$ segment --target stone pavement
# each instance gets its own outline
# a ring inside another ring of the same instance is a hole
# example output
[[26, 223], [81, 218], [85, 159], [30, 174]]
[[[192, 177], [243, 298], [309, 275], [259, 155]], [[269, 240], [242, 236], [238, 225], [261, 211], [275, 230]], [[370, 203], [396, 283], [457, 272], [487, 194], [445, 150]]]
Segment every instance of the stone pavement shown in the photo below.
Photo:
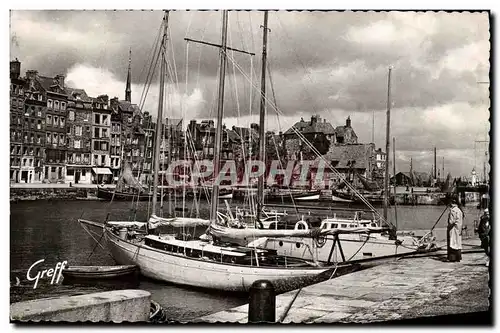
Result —
[[[430, 316], [487, 311], [489, 306], [488, 269], [485, 265], [487, 256], [482, 252], [463, 253], [463, 260], [459, 263], [443, 262], [447, 252], [442, 251], [432, 256], [408, 258], [394, 260], [386, 264], [363, 270], [303, 288], [290, 309], [283, 323], [368, 323], [402, 319], [409, 319]], [[232, 322], [247, 323], [248, 304], [242, 306], [199, 318], [196, 322]], [[297, 292], [293, 291], [277, 296], [276, 301], [276, 321], [280, 318]]]

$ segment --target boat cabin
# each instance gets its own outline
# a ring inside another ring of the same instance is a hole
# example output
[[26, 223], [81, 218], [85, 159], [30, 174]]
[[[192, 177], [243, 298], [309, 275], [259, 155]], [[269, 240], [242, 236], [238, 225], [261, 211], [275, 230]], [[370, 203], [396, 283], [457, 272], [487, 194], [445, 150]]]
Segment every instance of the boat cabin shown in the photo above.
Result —
[[154, 235], [149, 235], [144, 238], [145, 245], [160, 250], [193, 258], [197, 258], [203, 260], [220, 262], [241, 265], [276, 266], [290, 266], [294, 261], [288, 258], [288, 262], [278, 255], [276, 250], [261, 249], [236, 246], [221, 246], [215, 245], [206, 241], [198, 240], [186, 241], [177, 239], [171, 235], [164, 236]]

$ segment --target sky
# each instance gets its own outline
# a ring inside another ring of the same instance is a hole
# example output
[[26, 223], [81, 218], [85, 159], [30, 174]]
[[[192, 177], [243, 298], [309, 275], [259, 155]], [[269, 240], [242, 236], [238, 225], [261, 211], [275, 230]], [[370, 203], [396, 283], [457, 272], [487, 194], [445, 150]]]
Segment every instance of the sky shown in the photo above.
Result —
[[[391, 67], [391, 135], [396, 141], [396, 171], [409, 171], [411, 158], [414, 170], [430, 172], [433, 162], [433, 148], [437, 147], [438, 163], [454, 176], [469, 175], [474, 165], [481, 175], [487, 146], [475, 140], [489, 140], [489, 19], [486, 13], [403, 12], [302, 12], [270, 11], [269, 16], [267, 96], [274, 106], [268, 106], [266, 125], [267, 130], [285, 131], [301, 118], [307, 120], [316, 113], [336, 126], [344, 124], [349, 115], [360, 142], [372, 142], [385, 151], [388, 67]], [[152, 60], [153, 46], [160, 31], [163, 11], [28, 11], [14, 10], [10, 17], [10, 59], [18, 58], [22, 65], [22, 70], [35, 69], [45, 76], [66, 75], [66, 85], [84, 89], [92, 96], [103, 94], [123, 99], [130, 49], [132, 73], [132, 101], [155, 115], [158, 107], [158, 75], [147, 75]], [[217, 43], [221, 41], [221, 13], [214, 11], [172, 11], [169, 15], [169, 39], [167, 49], [170, 69], [166, 117], [200, 120], [215, 117], [218, 67], [218, 48], [184, 41], [185, 37]], [[255, 53], [255, 57], [229, 52], [226, 76], [225, 123], [229, 126], [246, 126], [251, 122], [258, 122], [263, 12], [229, 12], [228, 45]]]

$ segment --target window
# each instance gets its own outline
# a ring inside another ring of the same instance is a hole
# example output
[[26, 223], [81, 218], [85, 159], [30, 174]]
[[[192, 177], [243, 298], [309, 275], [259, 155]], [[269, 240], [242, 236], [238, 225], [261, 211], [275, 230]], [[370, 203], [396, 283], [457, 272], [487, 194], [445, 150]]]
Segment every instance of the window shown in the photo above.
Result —
[[37, 123], [37, 129], [40, 130], [41, 130], [41, 124], [42, 126], [41, 120], [38, 120]]
[[99, 114], [95, 114], [94, 117], [94, 124], [99, 124], [100, 120], [100, 116]]
[[74, 148], [79, 149], [81, 148], [81, 141], [79, 140], [74, 140]]
[[89, 161], [89, 156], [90, 155], [86, 154], [84, 156], [84, 160], [87, 164]]
[[132, 117], [128, 117], [128, 123], [132, 123]]
[[40, 93], [38, 96], [38, 101], [42, 101], [43, 97]]
[[76, 163], [80, 163], [81, 161], [81, 155], [79, 154], [75, 154], [75, 159]]
[[107, 129], [102, 129], [101, 132], [101, 137], [106, 138], [108, 137], [108, 134]]
[[47, 143], [49, 143], [50, 145], [51, 141], [51, 137], [52, 137], [50, 133], [47, 133], [46, 138]]
[[108, 150], [108, 146], [107, 142], [102, 142], [101, 145], [101, 150]]
[[98, 162], [98, 155], [94, 155], [94, 164], [97, 164]]
[[47, 115], [47, 125], [51, 125], [52, 123], [52, 116], [51, 115]]
[[132, 142], [132, 144], [138, 144], [138, 138], [134, 138]]
[[65, 139], [64, 135], [62, 134], [60, 134], [59, 139], [59, 143], [60, 145], [64, 145]]
[[61, 110], [65, 110], [66, 108], [66, 103], [65, 102], [61, 102]]
[[58, 126], [59, 122], [59, 120], [58, 116], [54, 116], [54, 120], [53, 124], [54, 126]]
[[41, 107], [37, 107], [37, 117], [42, 117], [42, 114]]
[[105, 155], [101, 155], [101, 165], [105, 165]]
[[82, 126], [75, 126], [75, 136], [82, 136]]
[[67, 176], [74, 176], [74, 169], [67, 169]]
[[54, 101], [54, 109], [59, 110], [59, 101]]
[[50, 99], [48, 99], [47, 102], [47, 106], [48, 108], [52, 108], [53, 106], [53, 101]]
[[104, 125], [108, 125], [108, 117], [107, 115], [103, 115], [102, 118], [102, 124]]
[[62, 117], [60, 119], [60, 127], [63, 128], [65, 124], [65, 119], [66, 118]]
[[68, 120], [70, 121], [74, 121], [75, 117], [75, 115], [74, 111], [69, 111], [68, 114]]
[[99, 128], [94, 128], [94, 138], [98, 138], [99, 136]]

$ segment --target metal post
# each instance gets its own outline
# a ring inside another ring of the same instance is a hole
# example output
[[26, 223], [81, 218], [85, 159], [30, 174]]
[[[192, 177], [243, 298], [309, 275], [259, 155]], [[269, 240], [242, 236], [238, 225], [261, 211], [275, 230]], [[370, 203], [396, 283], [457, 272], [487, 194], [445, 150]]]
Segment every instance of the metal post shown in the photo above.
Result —
[[248, 323], [263, 323], [261, 322], [274, 323], [276, 320], [276, 293], [273, 285], [270, 281], [264, 280], [257, 280], [252, 285], [249, 292], [249, 300]]

